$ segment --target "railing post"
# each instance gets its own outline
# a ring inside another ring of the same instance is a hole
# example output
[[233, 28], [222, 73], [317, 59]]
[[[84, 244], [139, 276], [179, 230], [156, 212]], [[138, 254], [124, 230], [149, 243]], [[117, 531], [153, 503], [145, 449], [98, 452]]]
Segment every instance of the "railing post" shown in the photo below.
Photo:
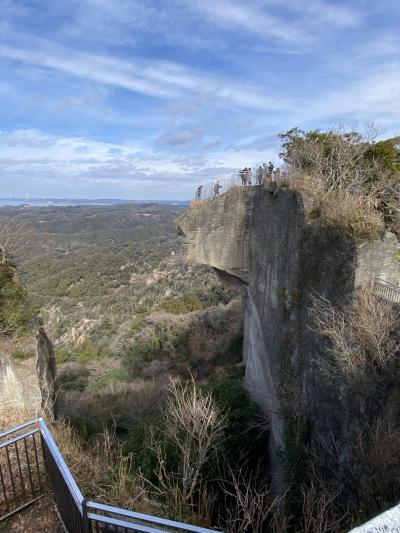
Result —
[[82, 516], [83, 520], [84, 533], [89, 533], [89, 522], [87, 508], [87, 500], [85, 497], [82, 501]]

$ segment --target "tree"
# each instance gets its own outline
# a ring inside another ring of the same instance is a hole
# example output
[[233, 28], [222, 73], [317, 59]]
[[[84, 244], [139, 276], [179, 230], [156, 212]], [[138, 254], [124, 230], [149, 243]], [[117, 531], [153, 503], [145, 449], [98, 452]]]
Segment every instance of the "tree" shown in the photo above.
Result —
[[15, 218], [10, 218], [1, 224], [0, 229], [0, 263], [4, 265], [7, 261], [8, 262], [14, 265], [21, 260], [27, 247], [30, 243], [32, 239], [32, 231], [24, 223], [19, 221]]
[[374, 159], [371, 152], [371, 148], [379, 130], [373, 125], [367, 125], [363, 134], [354, 130], [348, 131], [338, 128], [323, 132], [319, 130], [306, 131], [294, 128], [280, 135], [282, 142], [282, 151], [280, 155], [285, 162], [293, 178], [301, 178], [307, 175], [311, 176], [316, 185], [327, 191], [349, 191], [360, 190], [364, 184], [374, 176], [379, 159]]

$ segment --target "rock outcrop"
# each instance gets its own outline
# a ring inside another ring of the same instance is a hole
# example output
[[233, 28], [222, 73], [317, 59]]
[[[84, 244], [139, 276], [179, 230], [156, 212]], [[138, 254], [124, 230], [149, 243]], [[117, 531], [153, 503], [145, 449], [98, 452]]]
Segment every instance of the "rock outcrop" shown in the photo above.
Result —
[[224, 272], [242, 282], [248, 281], [250, 228], [252, 209], [252, 200], [256, 191], [233, 188], [228, 194], [212, 199], [188, 211], [176, 221], [177, 230], [179, 234], [184, 235], [188, 241], [188, 259], [200, 263], [210, 265], [219, 271]]
[[[272, 193], [266, 189], [246, 188], [235, 188], [220, 197], [205, 202], [186, 212], [176, 220], [178, 232], [187, 239], [189, 259], [214, 267], [222, 279], [242, 285], [245, 302], [244, 333], [245, 384], [253, 398], [260, 404], [271, 423], [270, 450], [271, 469], [277, 488], [283, 489], [288, 461], [286, 454], [294, 425], [301, 426], [308, 439], [333, 432], [340, 438], [346, 419], [346, 406], [341, 405], [340, 390], [321, 383], [314, 369], [314, 360], [325, 353], [320, 338], [310, 329], [310, 311], [313, 295], [318, 294], [328, 299], [334, 305], [341, 305], [352, 300], [355, 289], [361, 286], [372, 286], [376, 277], [400, 285], [399, 245], [395, 236], [389, 232], [383, 240], [359, 245], [332, 231], [327, 231], [306, 222], [302, 195], [294, 191], [282, 189]], [[286, 409], [290, 401], [291, 413]]]
[[40, 325], [37, 336], [37, 371], [39, 386], [41, 394], [41, 411], [44, 418], [49, 421], [53, 421], [56, 414], [55, 409], [57, 394], [56, 363], [53, 345], [48, 337], [44, 328]]

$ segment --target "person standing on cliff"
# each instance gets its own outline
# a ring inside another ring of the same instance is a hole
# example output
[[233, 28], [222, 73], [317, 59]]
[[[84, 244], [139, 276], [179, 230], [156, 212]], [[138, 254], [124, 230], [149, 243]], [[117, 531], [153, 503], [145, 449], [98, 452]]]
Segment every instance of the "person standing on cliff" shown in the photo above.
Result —
[[247, 169], [246, 178], [246, 184], [247, 186], [251, 186], [252, 184], [252, 172], [251, 168], [249, 168]]
[[201, 198], [203, 187], [201, 184], [197, 189], [196, 192], [196, 200], [201, 200]]
[[247, 167], [245, 167], [245, 168], [239, 171], [239, 175], [241, 179], [241, 183], [243, 187], [244, 186], [246, 185], [246, 177]]
[[219, 196], [219, 192], [222, 187], [224, 187], [220, 184], [219, 180], [215, 183], [214, 187], [213, 192], [214, 190], [214, 197], [215, 197]]
[[263, 168], [261, 165], [257, 167], [256, 174], [256, 180], [259, 187], [261, 187], [263, 183]]

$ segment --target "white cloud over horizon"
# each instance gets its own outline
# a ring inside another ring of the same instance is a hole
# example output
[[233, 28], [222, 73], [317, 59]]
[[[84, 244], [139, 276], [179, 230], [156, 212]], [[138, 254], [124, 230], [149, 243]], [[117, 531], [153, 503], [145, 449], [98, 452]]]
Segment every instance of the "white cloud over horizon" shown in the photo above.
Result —
[[0, 4], [0, 180], [2, 196], [35, 190], [41, 195], [77, 196], [71, 190], [86, 196], [122, 196], [128, 198], [190, 198], [195, 184], [203, 180], [228, 177], [234, 169], [272, 158], [277, 162], [278, 144], [277, 134], [294, 126], [310, 129], [360, 122], [374, 121], [383, 126], [387, 135], [399, 133], [400, 109], [400, 42], [398, 34], [400, 7], [392, 0], [384, 0], [376, 6], [362, 0], [351, 0], [344, 5], [334, 0], [301, 0], [291, 3], [281, 0], [173, 0], [167, 3], [155, 0], [95, 0], [47, 1], [41, 9], [33, 2], [3, 0]]

